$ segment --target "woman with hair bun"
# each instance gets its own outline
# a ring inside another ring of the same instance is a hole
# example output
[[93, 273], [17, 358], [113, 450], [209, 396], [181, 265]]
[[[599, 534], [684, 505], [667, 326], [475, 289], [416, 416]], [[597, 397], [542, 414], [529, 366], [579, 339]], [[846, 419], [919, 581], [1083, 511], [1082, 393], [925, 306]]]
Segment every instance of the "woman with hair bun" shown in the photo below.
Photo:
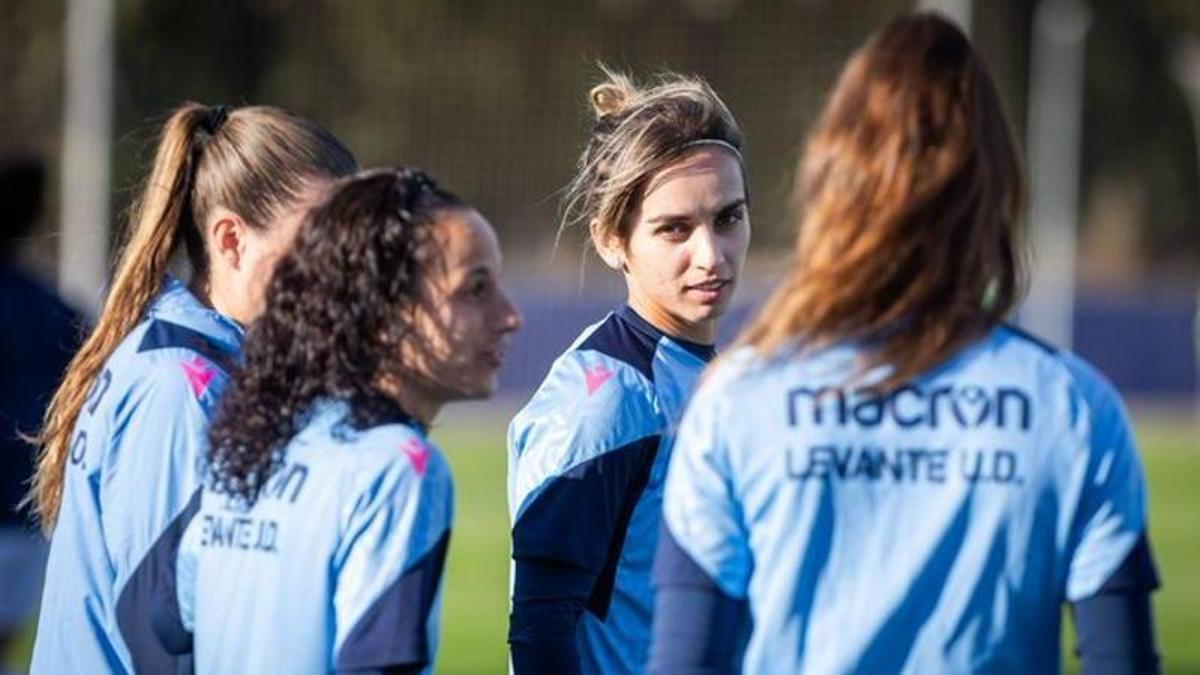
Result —
[[338, 184], [302, 228], [293, 251], [282, 260], [267, 290], [264, 314], [247, 333], [244, 365], [237, 370], [212, 426], [207, 481], [198, 512], [182, 542], [176, 567], [157, 586], [155, 629], [170, 650], [194, 650], [198, 673], [414, 673], [431, 671], [437, 647], [440, 583], [452, 518], [452, 484], [448, 465], [425, 433], [446, 402], [490, 396], [519, 315], [499, 284], [500, 252], [494, 230], [479, 213], [414, 169], [366, 171]]
[[[48, 408], [38, 440], [41, 450], [29, 501], [52, 539], [32, 664], [33, 673], [175, 672], [185, 661], [162, 650], [150, 626], [149, 588], [162, 566], [169, 564], [188, 514], [186, 508], [200, 484], [196, 466], [212, 410], [223, 389], [227, 368], [238, 358], [244, 328], [261, 312], [262, 292], [275, 261], [288, 246], [308, 205], [334, 180], [357, 169], [355, 158], [334, 136], [313, 122], [276, 108], [257, 106], [231, 109], [188, 103], [175, 110], [163, 126], [155, 158], [132, 216], [103, 309], [92, 332], [73, 359]], [[191, 278], [184, 280], [168, 275], [168, 264], [179, 251], [185, 254]]]
[[1159, 585], [1148, 543], [1145, 481], [1125, 409], [1112, 385], [1082, 359], [1003, 323], [1021, 294], [1024, 254], [1018, 230], [1024, 198], [1019, 158], [997, 89], [977, 52], [959, 29], [934, 13], [899, 17], [876, 33], [851, 57], [808, 140], [797, 185], [803, 209], [794, 265], [755, 320], [700, 387], [681, 425], [666, 486], [663, 532], [655, 565], [657, 593], [651, 673], [1058, 673], [1063, 603], [1072, 606], [1084, 673], [1151, 673], [1157, 671], [1149, 593]]
[[659, 526], [663, 485], [674, 428], [699, 374], [713, 356], [717, 321], [729, 307], [747, 249], [750, 234], [740, 129], [730, 112], [709, 86], [697, 78], [666, 74], [652, 86], [639, 87], [622, 75], [607, 72], [608, 79], [590, 92], [596, 122], [568, 196], [566, 220], [587, 223], [591, 241], [604, 262], [623, 276], [629, 292], [626, 304], [587, 329], [555, 363], [530, 402], [514, 417], [509, 430], [509, 504], [513, 527], [513, 591], [509, 640], [515, 673], [636, 673], [644, 671], [653, 605], [650, 569]]

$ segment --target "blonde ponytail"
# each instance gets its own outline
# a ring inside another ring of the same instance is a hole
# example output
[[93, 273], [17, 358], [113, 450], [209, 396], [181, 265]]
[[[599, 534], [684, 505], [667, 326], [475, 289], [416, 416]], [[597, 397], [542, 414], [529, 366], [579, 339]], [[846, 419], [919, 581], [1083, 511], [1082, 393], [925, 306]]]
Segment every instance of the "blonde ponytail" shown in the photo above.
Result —
[[120, 342], [141, 319], [151, 301], [157, 294], [180, 235], [180, 221], [185, 217], [194, 166], [193, 139], [197, 126], [205, 116], [207, 108], [190, 102], [175, 111], [164, 126], [151, 172], [135, 207], [127, 242], [122, 248], [113, 282], [96, 326], [68, 366], [64, 379], [47, 408], [42, 429], [35, 440], [41, 447], [30, 493], [27, 497], [44, 531], [49, 532], [56, 521], [62, 498], [65, 468], [76, 420], [104, 364]]

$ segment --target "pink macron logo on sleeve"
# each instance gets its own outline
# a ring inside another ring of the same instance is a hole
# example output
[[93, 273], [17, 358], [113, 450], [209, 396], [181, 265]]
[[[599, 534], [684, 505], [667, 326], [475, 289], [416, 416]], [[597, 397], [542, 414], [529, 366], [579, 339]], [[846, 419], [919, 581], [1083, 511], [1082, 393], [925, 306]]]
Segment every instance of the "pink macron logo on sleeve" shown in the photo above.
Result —
[[181, 364], [185, 375], [194, 393], [197, 398], [201, 397], [206, 392], [216, 373], [215, 369], [206, 361], [202, 358], [197, 356]]
[[418, 476], [422, 477], [425, 475], [430, 455], [429, 448], [418, 439], [413, 438], [401, 445], [402, 450], [408, 458]]
[[615, 373], [602, 363], [584, 369], [585, 375], [587, 391], [589, 396], [591, 395], [613, 377]]

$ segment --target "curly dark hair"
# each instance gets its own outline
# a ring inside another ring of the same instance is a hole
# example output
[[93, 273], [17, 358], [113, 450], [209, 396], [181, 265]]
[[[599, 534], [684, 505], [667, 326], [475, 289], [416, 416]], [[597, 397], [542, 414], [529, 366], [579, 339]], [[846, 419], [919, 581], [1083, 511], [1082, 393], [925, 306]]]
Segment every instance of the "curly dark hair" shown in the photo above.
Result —
[[379, 389], [380, 374], [398, 372], [398, 345], [410, 335], [406, 308], [417, 302], [422, 265], [417, 253], [427, 241], [438, 209], [466, 206], [459, 198], [440, 188], [423, 172], [406, 168], [362, 172], [338, 182], [324, 202], [312, 210], [298, 233], [293, 250], [280, 260], [265, 293], [265, 311], [247, 332], [243, 364], [233, 372], [231, 387], [222, 400], [210, 432], [209, 471], [211, 488], [253, 504], [271, 476], [283, 465], [285, 446], [308, 420], [316, 401], [344, 401], [350, 409], [344, 423], [354, 429], [363, 429], [403, 417], [397, 403]]

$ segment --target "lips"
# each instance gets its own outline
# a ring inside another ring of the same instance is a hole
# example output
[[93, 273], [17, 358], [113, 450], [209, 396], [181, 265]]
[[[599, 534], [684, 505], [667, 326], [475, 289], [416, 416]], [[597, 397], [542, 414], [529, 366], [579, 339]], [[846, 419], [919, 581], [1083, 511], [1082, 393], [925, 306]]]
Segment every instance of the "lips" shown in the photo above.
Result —
[[720, 299], [723, 294], [731, 287], [732, 283], [731, 279], [711, 279], [700, 283], [685, 286], [685, 292], [695, 297], [703, 303], [713, 303]]
[[687, 287], [689, 290], [693, 289], [709, 291], [720, 290], [729, 284], [729, 280], [725, 279], [714, 279], [703, 282], [703, 283], [691, 285]]
[[491, 349], [484, 351], [482, 357], [490, 365], [496, 368], [502, 367], [507, 356], [507, 345], [501, 344]]

